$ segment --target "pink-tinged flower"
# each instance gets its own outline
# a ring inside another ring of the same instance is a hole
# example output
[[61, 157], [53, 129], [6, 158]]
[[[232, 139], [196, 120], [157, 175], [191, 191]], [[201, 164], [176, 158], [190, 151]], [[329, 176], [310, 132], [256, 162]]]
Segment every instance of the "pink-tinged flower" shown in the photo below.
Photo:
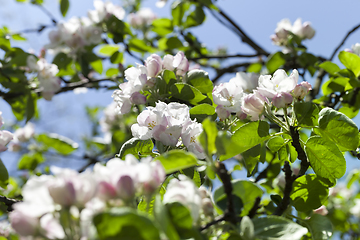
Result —
[[173, 64], [174, 58], [175, 57], [169, 54], [168, 54], [164, 56], [163, 59], [162, 63], [163, 69], [169, 70], [172, 71], [174, 70]]
[[354, 53], [359, 56], [360, 56], [360, 43], [356, 43], [354, 46], [353, 44], [350, 52]]
[[148, 158], [143, 158], [136, 168], [137, 175], [137, 179], [140, 186], [141, 192], [141, 194], [143, 194], [149, 197], [150, 196], [155, 193], [155, 192], [160, 186], [164, 181], [166, 176], [165, 170], [161, 163], [158, 161], [151, 161], [151, 157], [146, 157]]
[[53, 214], [49, 213], [40, 218], [40, 228], [41, 226], [40, 232], [44, 235], [45, 235], [47, 239], [64, 239], [65, 237], [65, 233], [63, 228], [60, 224], [58, 220], [55, 218], [54, 218]]
[[235, 77], [230, 80], [231, 81], [233, 80], [236, 84], [236, 85], [241, 87], [245, 93], [252, 93], [254, 89], [255, 89], [258, 87], [258, 83], [259, 75], [255, 73], [249, 73], [241, 72], [237, 72]]
[[298, 18], [294, 23], [292, 30], [293, 34], [294, 34], [303, 39], [311, 39], [313, 38], [315, 34], [315, 30], [312, 27], [310, 22], [306, 22], [302, 23], [301, 18]]
[[233, 78], [228, 82], [222, 83], [214, 87], [212, 94], [214, 103], [218, 105], [221, 105], [222, 107], [230, 112], [237, 112], [241, 110], [241, 102], [244, 95], [242, 86], [239, 83], [239, 82], [237, 78]]
[[304, 81], [294, 87], [293, 93], [294, 97], [300, 100], [301, 100], [307, 95], [310, 90], [312, 90], [312, 87], [310, 83]]
[[146, 102], [146, 96], [143, 96], [145, 95], [138, 93], [140, 92], [135, 92], [131, 95], [130, 99], [131, 103], [138, 105], [143, 104], [147, 103]]
[[284, 93], [279, 93], [273, 97], [272, 102], [275, 107], [279, 108], [283, 108], [292, 103], [293, 99], [292, 95], [290, 93], [282, 92]]
[[221, 105], [218, 105], [215, 110], [215, 111], [217, 114], [217, 115], [221, 121], [225, 120], [226, 119], [230, 116], [230, 111], [229, 111]]
[[162, 70], [162, 62], [161, 57], [156, 54], [152, 54], [150, 57], [149, 56], [145, 62], [145, 66], [147, 67], [147, 76], [150, 77], [156, 77]]
[[189, 69], [189, 63], [186, 57], [182, 51], [180, 51], [174, 56], [173, 65], [174, 69], [176, 69], [176, 75], [178, 75], [183, 76]]
[[265, 97], [261, 95], [262, 94], [258, 91], [254, 91], [254, 93], [248, 95], [243, 98], [242, 110], [245, 114], [249, 115], [251, 120], [254, 121], [259, 120], [260, 116], [263, 113], [264, 109], [266, 100], [267, 101]]
[[22, 128], [17, 129], [14, 133], [14, 138], [21, 142], [26, 142], [30, 140], [34, 135], [35, 133], [34, 124], [30, 122], [29, 122]]
[[328, 212], [327, 208], [323, 205], [317, 209], [313, 210], [313, 213], [318, 214], [325, 216], [329, 213]]
[[197, 138], [203, 131], [202, 124], [198, 123], [195, 121], [191, 121], [183, 127], [183, 132], [182, 130], [181, 138], [183, 143], [189, 151], [195, 154], [197, 158], [202, 159], [206, 157], [205, 153], [201, 145], [197, 139]]
[[3, 131], [0, 131], [0, 152], [6, 151], [7, 149], [6, 145], [13, 139], [13, 134], [10, 132], [5, 130], [1, 130]]
[[192, 180], [183, 175], [179, 175], [178, 178], [181, 180], [175, 179], [171, 179], [167, 187], [166, 193], [164, 194], [163, 201], [164, 203], [168, 203], [179, 202], [185, 206], [189, 209], [194, 223], [196, 223], [199, 218], [200, 214], [201, 204], [201, 197], [199, 189], [197, 188]]
[[177, 144], [179, 140], [181, 134], [182, 128], [181, 126], [170, 126], [158, 125], [153, 128], [153, 130], [152, 135], [154, 139], [159, 141], [165, 145], [171, 146], [175, 147]]
[[128, 17], [129, 21], [131, 26], [135, 28], [142, 28], [147, 26], [151, 24], [157, 17], [155, 13], [150, 9], [152, 8], [143, 8], [138, 11], [139, 12], [134, 13], [130, 13]]
[[57, 178], [55, 179], [49, 183], [48, 190], [50, 195], [55, 203], [60, 204], [60, 205], [65, 207], [69, 207], [75, 204], [76, 202], [76, 194], [75, 190], [74, 185], [70, 180], [68, 180], [61, 178]]
[[98, 23], [109, 18], [112, 14], [120, 20], [124, 19], [125, 14], [125, 10], [121, 7], [113, 4], [114, 3], [108, 2], [104, 3], [104, 2], [99, 0], [95, 0], [94, 3], [95, 10], [92, 10], [88, 11], [88, 16], [94, 23]]
[[116, 192], [117, 194], [122, 200], [127, 201], [131, 200], [134, 198], [136, 191], [135, 187], [135, 183], [132, 177], [128, 175], [125, 175], [121, 176], [116, 184]]
[[124, 92], [120, 90], [115, 90], [113, 94], [112, 93], [112, 98], [113, 98], [115, 103], [117, 104], [116, 109], [120, 114], [125, 114], [130, 112], [132, 105], [131, 99], [130, 101], [131, 96], [127, 94], [124, 94]]
[[259, 83], [258, 92], [265, 97], [271, 99], [277, 95], [278, 94], [287, 93], [291, 93], [295, 87], [298, 81], [299, 76], [298, 72], [295, 68], [289, 77], [284, 70], [280, 69], [274, 73], [273, 78], [269, 75], [261, 75], [259, 78]]
[[20, 211], [15, 209], [15, 210], [9, 213], [9, 219], [11, 223], [12, 228], [20, 235], [25, 237], [28, 236], [35, 236], [38, 230], [39, 221], [38, 217], [33, 217], [35, 216], [28, 215], [26, 211]]

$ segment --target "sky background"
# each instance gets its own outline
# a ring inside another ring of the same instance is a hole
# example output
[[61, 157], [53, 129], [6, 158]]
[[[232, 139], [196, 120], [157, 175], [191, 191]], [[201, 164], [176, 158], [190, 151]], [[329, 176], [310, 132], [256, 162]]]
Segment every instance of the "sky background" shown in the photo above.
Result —
[[[349, 30], [360, 23], [360, 1], [342, 0], [344, 1], [324, 0], [313, 1], [307, 0], [300, 1], [278, 0], [269, 1], [263, 0], [246, 1], [240, 0], [218, 0], [217, 5], [236, 21], [253, 40], [269, 52], [280, 51], [279, 47], [272, 44], [270, 36], [274, 31], [278, 22], [284, 18], [289, 18], [293, 23], [299, 16], [304, 21], [310, 21], [316, 32], [314, 39], [303, 41], [308, 48], [308, 52], [328, 58], [342, 40]], [[78, 141], [85, 135], [90, 135], [90, 125], [86, 118], [84, 106], [106, 106], [112, 102], [111, 91], [98, 90], [100, 91], [90, 91], [85, 94], [63, 93], [55, 96], [50, 103], [42, 99], [38, 101], [42, 122], [36, 126], [36, 133], [45, 132], [55, 132]], [[27, 29], [37, 28], [41, 24], [51, 24], [50, 18], [37, 7], [27, 3], [18, 3], [14, 0], [0, 0], [0, 26], [6, 26], [15, 32]], [[221, 47], [227, 47], [229, 54], [250, 54], [254, 53], [247, 45], [243, 44], [237, 36], [217, 22], [211, 15], [207, 14], [206, 22], [201, 27], [193, 28], [193, 33], [212, 50]], [[44, 0], [44, 7], [53, 14], [58, 22], [65, 21], [74, 16], [86, 16], [88, 10], [94, 9], [92, 0], [70, 0], [70, 8], [66, 18], [61, 17], [58, 0]], [[29, 41], [24, 43], [15, 41], [12, 45], [22, 47], [25, 51], [32, 49], [37, 55], [43, 46], [49, 42], [47, 34], [48, 30], [40, 34], [34, 33], [25, 34]], [[160, 17], [170, 16], [170, 3], [166, 4], [164, 8], [160, 9], [155, 7], [155, 0], [144, 0], [144, 7], [150, 7]], [[5, 152], [1, 157], [11, 173], [15, 171], [17, 162], [11, 154]], [[0, 108], [6, 121], [10, 122], [14, 120], [9, 105], [4, 101], [0, 100]], [[350, 36], [341, 49], [350, 48], [354, 44], [360, 41], [360, 30]], [[70, 162], [72, 167], [79, 168], [86, 163], [80, 160], [73, 159], [61, 161], [60, 166], [69, 166]], [[360, 167], [360, 161], [347, 157], [348, 169]], [[226, 81], [236, 75], [225, 75], [222, 81]], [[116, 4], [121, 5], [124, 1], [112, 0]], [[356, 123], [360, 126], [360, 118], [355, 118]], [[126, 64], [135, 64], [131, 58]], [[306, 81], [313, 82], [310, 77]], [[335, 62], [340, 63], [336, 58]], [[210, 72], [210, 77], [214, 76]]]

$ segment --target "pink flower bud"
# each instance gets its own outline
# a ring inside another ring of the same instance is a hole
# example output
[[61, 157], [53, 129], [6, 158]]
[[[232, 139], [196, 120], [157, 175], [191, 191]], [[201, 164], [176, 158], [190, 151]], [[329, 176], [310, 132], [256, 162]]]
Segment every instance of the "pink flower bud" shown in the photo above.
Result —
[[9, 215], [10, 220], [12, 228], [19, 234], [22, 236], [33, 236], [36, 234], [39, 223], [39, 221], [37, 217], [29, 216], [22, 212], [23, 211], [13, 210]]
[[55, 203], [59, 204], [62, 206], [69, 207], [74, 204], [75, 204], [76, 198], [76, 194], [74, 186], [72, 182], [64, 180], [65, 179], [56, 179], [58, 180], [52, 182], [48, 187], [48, 190], [50, 195]]
[[6, 151], [7, 149], [6, 145], [13, 139], [13, 134], [8, 131], [4, 130], [0, 131], [0, 152]]
[[262, 113], [264, 109], [264, 105], [266, 100], [267, 102], [266, 98], [261, 95], [258, 91], [254, 91], [254, 94], [250, 94], [244, 97], [242, 107], [242, 111], [246, 114], [251, 116], [251, 120], [255, 121], [259, 119], [259, 117]]
[[146, 102], [146, 96], [143, 95], [138, 92], [136, 92], [132, 94], [130, 98], [130, 100], [132, 103], [138, 105], [147, 103]]
[[98, 197], [101, 199], [106, 201], [112, 199], [116, 197], [116, 190], [110, 183], [103, 181], [99, 183], [98, 188]]
[[293, 93], [294, 97], [300, 100], [302, 100], [308, 93], [312, 88], [311, 84], [307, 82], [303, 81], [294, 88]]
[[176, 70], [176, 74], [181, 76], [185, 74], [189, 69], [189, 63], [186, 57], [183, 52], [179, 51], [174, 57], [173, 66]]
[[214, 207], [212, 202], [210, 198], [205, 198], [201, 200], [201, 205], [203, 213], [207, 216], [212, 216], [214, 213]]
[[174, 56], [168, 54], [164, 56], [163, 59], [163, 63], [162, 61], [163, 66], [163, 70], [164, 69], [172, 71], [174, 70], [173, 64], [174, 58]]
[[275, 96], [272, 100], [273, 105], [278, 108], [283, 108], [287, 106], [287, 105], [292, 103], [293, 99], [292, 95], [289, 93], [283, 92], [283, 93], [275, 95]]
[[155, 55], [157, 54], [152, 54], [150, 57], [149, 56], [145, 62], [145, 66], [147, 67], [147, 76], [150, 77], [156, 77], [162, 70], [162, 61], [160, 57], [161, 56]]
[[302, 31], [304, 38], [311, 39], [313, 38], [315, 34], [315, 30], [312, 27], [310, 22], [304, 22], [303, 24]]
[[328, 213], [328, 211], [324, 205], [323, 205], [317, 209], [313, 210], [313, 213], [323, 215], [321, 216], [326, 216]]
[[220, 119], [221, 121], [226, 119], [230, 116], [230, 112], [221, 105], [218, 105], [215, 110], [215, 111]]
[[125, 201], [128, 201], [133, 199], [135, 195], [135, 188], [133, 179], [129, 176], [127, 175], [123, 175], [125, 176], [121, 176], [116, 185], [116, 191], [118, 196]]

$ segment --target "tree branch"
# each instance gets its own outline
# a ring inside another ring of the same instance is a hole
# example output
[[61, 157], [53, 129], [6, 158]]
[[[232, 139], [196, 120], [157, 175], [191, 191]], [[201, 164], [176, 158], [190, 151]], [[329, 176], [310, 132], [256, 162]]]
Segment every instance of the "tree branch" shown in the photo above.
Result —
[[230, 73], [238, 71], [238, 68], [243, 67], [247, 67], [252, 63], [238, 63], [221, 69], [217, 69], [216, 68], [217, 74], [213, 80], [211, 81], [214, 82], [215, 82], [225, 74], [228, 73]]
[[13, 211], [13, 204], [20, 202], [21, 202], [20, 200], [8, 198], [4, 196], [1, 196], [0, 194], [0, 202], [4, 203], [7, 207], [7, 211], [9, 212]]
[[273, 214], [274, 215], [281, 216], [285, 211], [290, 203], [290, 195], [292, 191], [292, 187], [294, 180], [295, 182], [296, 176], [294, 175], [292, 175], [292, 171], [290, 165], [288, 161], [285, 161], [283, 170], [285, 173], [285, 180], [286, 182], [284, 191], [284, 195], [281, 202], [280, 203]]
[[360, 28], [360, 24], [356, 26], [348, 32], [341, 42], [338, 46], [334, 51], [330, 58], [329, 57], [329, 61], [333, 61], [332, 60], [337, 52], [344, 44], [348, 37], [353, 33], [359, 28]]
[[187, 59], [190, 61], [195, 61], [203, 59], [219, 59], [236, 58], [249, 58], [261, 56], [263, 54], [256, 53], [258, 54], [239, 54], [227, 55], [223, 55], [205, 56], [190, 58]]

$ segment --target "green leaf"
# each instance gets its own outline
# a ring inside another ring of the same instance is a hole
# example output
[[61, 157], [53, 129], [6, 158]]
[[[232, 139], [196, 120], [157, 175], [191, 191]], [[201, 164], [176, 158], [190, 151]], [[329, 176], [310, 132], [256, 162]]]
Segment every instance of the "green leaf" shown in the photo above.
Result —
[[117, 68], [109, 68], [106, 72], [106, 76], [109, 77], [117, 76], [119, 73], [119, 69]]
[[159, 19], [155, 19], [152, 23], [152, 31], [156, 33], [161, 36], [165, 36], [173, 32], [173, 28], [172, 21], [169, 19], [165, 18], [161, 18]]
[[178, 37], [173, 36], [173, 37], [168, 38], [166, 41], [167, 50], [168, 49], [177, 49], [183, 47], [183, 45], [181, 41], [180, 41]]
[[167, 152], [155, 158], [155, 160], [156, 160], [160, 161], [165, 169], [165, 172], [168, 174], [175, 172], [181, 169], [184, 169], [189, 167], [194, 166], [197, 164], [197, 159], [195, 155], [189, 152], [188, 152], [181, 150], [174, 150]]
[[215, 153], [216, 153], [216, 147], [215, 142], [217, 137], [218, 131], [216, 125], [216, 123], [207, 118], [202, 122], [203, 132], [200, 134], [199, 139], [200, 142], [205, 152], [209, 156], [210, 156]]
[[99, 53], [104, 56], [107, 56], [108, 57], [112, 55], [116, 52], [118, 51], [119, 47], [118, 45], [113, 45], [107, 44], [105, 45], [104, 45], [100, 48]]
[[220, 160], [224, 160], [228, 159], [249, 149], [261, 143], [266, 140], [270, 139], [269, 130], [270, 127], [268, 123], [264, 121], [253, 121], [255, 122], [250, 122], [243, 125], [237, 130], [235, 132], [230, 138], [228, 134], [223, 134], [217, 137], [216, 143], [216, 147], [218, 151], [222, 156], [220, 156]]
[[353, 53], [348, 52], [344, 51], [341, 51], [339, 54], [339, 59], [344, 66], [353, 72], [356, 77], [358, 77], [360, 74], [360, 57]]
[[130, 49], [130, 50], [142, 53], [150, 52], [155, 52], [155, 49], [145, 43], [143, 40], [134, 38], [129, 41], [128, 45]]
[[255, 235], [256, 239], [267, 240], [300, 240], [308, 231], [306, 228], [286, 218], [277, 216], [267, 216], [265, 217], [253, 219], [253, 222], [255, 231]]
[[168, 210], [172, 223], [178, 228], [187, 229], [191, 229], [193, 224], [193, 220], [189, 209], [180, 203], [178, 202], [174, 202], [172, 203], [168, 203], [165, 205]]
[[145, 215], [141, 214], [135, 210], [127, 207], [120, 208], [113, 208], [108, 212], [101, 213], [95, 216], [93, 220], [95, 226], [100, 239], [128, 239], [151, 240], [155, 240], [160, 239], [159, 231], [155, 226], [152, 220], [151, 220]]
[[255, 239], [254, 230], [254, 226], [251, 220], [248, 216], [244, 216], [241, 221], [240, 226], [240, 234], [242, 238], [240, 239], [253, 240]]
[[321, 180], [314, 174], [310, 174], [308, 175], [304, 175], [296, 179], [293, 185], [293, 190], [290, 197], [292, 201], [292, 205], [299, 211], [306, 212], [319, 208], [327, 200], [329, 191], [327, 187], [322, 184]]
[[339, 66], [336, 64], [330, 61], [326, 61], [322, 63], [318, 66], [323, 69], [327, 72], [332, 75], [335, 75], [335, 73], [341, 70]]
[[142, 155], [151, 155], [154, 147], [154, 145], [151, 139], [146, 140], [142, 140], [135, 138], [131, 138], [131, 139], [124, 143], [122, 146], [118, 155], [119, 158], [124, 159], [127, 154], [131, 154], [135, 156], [135, 157], [139, 159], [141, 154]]
[[[233, 187], [233, 191], [232, 194], [240, 199], [243, 205], [243, 209], [241, 213], [241, 216], [246, 216], [249, 212], [253, 206], [255, 201], [257, 198], [261, 198], [263, 194], [263, 192], [260, 187], [256, 184], [250, 181], [242, 180], [235, 180], [231, 181]], [[226, 196], [223, 185], [222, 185], [214, 191], [214, 201], [218, 206], [218, 202], [224, 199], [225, 199], [226, 202]], [[225, 210], [226, 208], [226, 203], [225, 205]]]
[[157, 221], [159, 226], [161, 230], [165, 233], [169, 240], [176, 240], [180, 239], [179, 235], [178, 235], [174, 226], [171, 221], [168, 213], [166, 208], [161, 201], [161, 199], [160, 195], [156, 195], [155, 199], [154, 210], [154, 216], [156, 221]]
[[44, 162], [44, 159], [42, 154], [38, 152], [34, 152], [36, 153], [26, 154], [22, 155], [22, 156], [18, 163], [18, 169], [21, 170], [31, 170], [31, 171], [35, 170], [38, 165]]
[[247, 177], [249, 177], [253, 175], [253, 171], [257, 165], [259, 161], [261, 156], [262, 146], [263, 145], [259, 144], [254, 147], [242, 153], [242, 162], [247, 171]]
[[279, 136], [275, 136], [270, 139], [269, 140], [266, 145], [267, 145], [267, 146], [271, 151], [275, 153], [275, 152], [279, 151], [279, 149], [285, 145], [285, 142], [283, 138]]
[[177, 26], [181, 26], [183, 21], [182, 19], [183, 19], [185, 12], [189, 9], [190, 5], [189, 3], [181, 1], [177, 0], [179, 1], [175, 1], [172, 5], [172, 9], [171, 13], [173, 18], [173, 22], [172, 20], [173, 25]]
[[103, 70], [102, 60], [100, 59], [90, 62], [91, 67], [97, 72], [97, 73], [102, 74]]
[[333, 229], [331, 221], [325, 216], [324, 216], [317, 214], [313, 214], [310, 219], [305, 220], [303, 221], [305, 226], [309, 229], [310, 232], [313, 240], [326, 240], [331, 238], [333, 231]]
[[60, 10], [64, 18], [66, 15], [70, 5], [69, 0], [60, 0]]
[[184, 83], [176, 83], [170, 87], [170, 91], [171, 91], [173, 97], [182, 100], [187, 101], [191, 104], [195, 105], [208, 102], [212, 104], [210, 99], [206, 96], [201, 93], [198, 89], [188, 84]]
[[285, 64], [286, 60], [284, 58], [284, 54], [281, 52], [276, 52], [276, 53], [268, 57], [268, 61], [266, 62], [266, 66], [270, 74], [274, 72], [278, 69], [283, 65]]
[[208, 73], [203, 70], [195, 69], [190, 71], [186, 74], [186, 82], [190, 84], [196, 88], [202, 93], [206, 94], [207, 93], [212, 93], [212, 91], [214, 87], [212, 82], [209, 78]]
[[318, 176], [330, 179], [332, 181], [336, 179], [341, 178], [345, 174], [346, 168], [346, 162], [344, 157], [339, 149], [336, 144], [331, 141], [326, 140], [326, 139], [319, 136], [311, 136], [307, 141], [305, 145], [305, 150], [309, 161], [314, 171]]
[[216, 120], [216, 116], [215, 109], [214, 107], [208, 104], [200, 104], [190, 109], [190, 115], [192, 120], [196, 119], [198, 123], [199, 121], [200, 123], [203, 121], [208, 117], [209, 117], [213, 120]]
[[359, 130], [354, 122], [344, 114], [330, 108], [325, 108], [320, 111], [319, 116], [319, 127], [314, 129], [315, 133], [320, 135], [331, 140], [332, 142], [336, 143], [341, 151], [355, 150], [359, 145], [359, 139], [358, 134]]
[[254, 63], [248, 66], [250, 67], [247, 68], [247, 72], [260, 73], [260, 72], [262, 68], [262, 64], [260, 63]]
[[123, 54], [124, 53], [120, 52], [117, 51], [113, 53], [110, 58], [111, 63], [115, 64], [122, 63], [123, 61]]
[[196, 6], [195, 11], [191, 12], [187, 17], [185, 22], [184, 25], [185, 28], [188, 28], [200, 25], [203, 23], [206, 17], [202, 7], [200, 6]]
[[298, 125], [306, 127], [312, 127], [318, 125], [318, 118], [319, 110], [316, 104], [315, 104], [311, 102], [295, 102], [294, 105], [294, 110], [298, 123]]
[[36, 137], [37, 141], [38, 141], [42, 143], [47, 147], [52, 148], [58, 152], [60, 154], [64, 155], [68, 155], [70, 154], [77, 149], [79, 145], [77, 143], [70, 139], [55, 133], [46, 134], [44, 133], [45, 134], [40, 134]]
[[4, 164], [2, 160], [0, 158], [0, 187], [5, 188], [6, 188], [7, 184], [8, 184], [9, 176], [7, 169]]

